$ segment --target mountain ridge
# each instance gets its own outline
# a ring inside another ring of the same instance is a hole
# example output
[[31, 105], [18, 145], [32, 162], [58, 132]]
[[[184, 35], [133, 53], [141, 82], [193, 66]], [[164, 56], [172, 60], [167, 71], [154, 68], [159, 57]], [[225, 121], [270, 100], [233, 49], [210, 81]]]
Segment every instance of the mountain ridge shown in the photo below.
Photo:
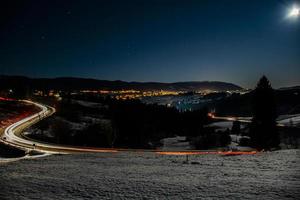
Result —
[[45, 78], [32, 78], [24, 76], [16, 76], [0, 75], [0, 88], [4, 89], [12, 87], [10, 88], [25, 86], [36, 89], [45, 89], [68, 90], [81, 90], [86, 89], [109, 90], [123, 90], [131, 89], [144, 91], [157, 90], [189, 91], [208, 90], [225, 91], [241, 90], [244, 89], [236, 84], [218, 81], [197, 81], [175, 82], [170, 83], [158, 82], [142, 82], [132, 81], [130, 82], [118, 80], [111, 81], [109, 80], [102, 80], [90, 78], [67, 77]]

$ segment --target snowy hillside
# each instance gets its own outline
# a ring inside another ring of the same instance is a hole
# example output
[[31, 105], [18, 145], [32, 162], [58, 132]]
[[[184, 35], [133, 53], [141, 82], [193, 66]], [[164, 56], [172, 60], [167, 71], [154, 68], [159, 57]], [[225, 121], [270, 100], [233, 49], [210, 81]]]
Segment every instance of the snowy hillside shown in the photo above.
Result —
[[300, 195], [300, 150], [284, 150], [273, 152], [267, 152], [255, 155], [249, 155], [230, 157], [223, 157], [219, 155], [200, 155], [190, 156], [190, 162], [197, 162], [201, 164], [183, 164], [185, 156], [169, 156], [152, 153], [131, 153], [125, 152], [121, 153], [68, 155], [60, 156], [52, 156], [36, 159], [25, 160], [9, 163], [0, 163], [0, 177], [1, 181], [0, 194], [1, 199], [110, 199], [212, 199], [299, 199]]

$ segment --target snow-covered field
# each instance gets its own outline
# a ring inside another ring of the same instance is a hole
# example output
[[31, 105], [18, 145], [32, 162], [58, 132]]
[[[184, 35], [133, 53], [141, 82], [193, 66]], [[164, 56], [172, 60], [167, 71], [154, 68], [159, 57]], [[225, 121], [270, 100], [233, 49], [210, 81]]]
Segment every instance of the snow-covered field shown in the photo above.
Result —
[[298, 114], [299, 115], [295, 115], [287, 116], [286, 118], [279, 120], [278, 119], [278, 123], [286, 126], [300, 126], [300, 115]]
[[190, 150], [195, 148], [190, 145], [189, 141], [186, 141], [186, 137], [184, 136], [175, 136], [177, 137], [166, 138], [162, 139], [161, 142], [163, 144], [161, 148], [160, 149], [164, 151], [175, 151]]
[[[208, 125], [211, 127], [216, 127], [216, 129], [222, 131], [226, 131], [226, 129], [231, 129], [233, 125], [233, 122], [231, 121], [218, 121], [220, 122], [215, 122]], [[242, 127], [240, 128], [245, 128], [245, 125], [243, 124], [239, 125]]]
[[68, 155], [59, 155], [27, 160], [27, 159], [9, 163], [0, 163], [0, 199], [53, 199], [57, 200], [68, 199], [273, 199], [299, 199], [300, 195], [300, 150], [284, 150], [273, 152], [267, 152], [255, 155], [249, 155], [230, 157], [223, 157], [219, 155], [199, 155], [189, 156], [190, 162], [197, 162], [201, 164], [183, 164], [185, 156], [160, 155], [153, 153], [143, 153], [139, 152], [133, 153], [124, 152], [120, 153]]
[[93, 108], [98, 108], [104, 106], [100, 103], [90, 102], [89, 101], [77, 100], [72, 100], [72, 102], [76, 103], [82, 106]]

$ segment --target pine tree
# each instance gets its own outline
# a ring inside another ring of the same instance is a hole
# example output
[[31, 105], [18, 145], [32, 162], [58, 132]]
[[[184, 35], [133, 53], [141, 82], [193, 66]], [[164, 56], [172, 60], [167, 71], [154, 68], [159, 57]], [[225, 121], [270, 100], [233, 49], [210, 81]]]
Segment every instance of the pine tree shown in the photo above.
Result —
[[277, 148], [279, 145], [279, 136], [277, 128], [276, 120], [277, 116], [276, 110], [275, 95], [274, 91], [268, 79], [264, 75], [259, 81], [254, 91], [253, 98], [253, 117], [252, 122], [250, 128], [251, 142], [252, 146], [258, 149], [266, 149]]
[[240, 121], [234, 121], [232, 126], [231, 133], [233, 135], [239, 135], [241, 131], [241, 125]]

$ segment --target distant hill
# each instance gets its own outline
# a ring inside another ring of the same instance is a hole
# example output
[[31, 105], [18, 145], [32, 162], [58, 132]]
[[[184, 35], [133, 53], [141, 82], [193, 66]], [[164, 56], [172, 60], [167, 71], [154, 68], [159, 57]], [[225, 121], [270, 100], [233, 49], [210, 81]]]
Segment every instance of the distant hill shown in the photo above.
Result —
[[[238, 94], [235, 94], [229, 97], [218, 100], [211, 102], [207, 105], [210, 109], [215, 109], [218, 115], [225, 116], [252, 116], [252, 107], [253, 91], [242, 95]], [[286, 114], [300, 114], [300, 87], [298, 86], [291, 87], [282, 89], [282, 88], [275, 90], [275, 94], [277, 106], [277, 112], [279, 115]]]
[[114, 81], [92, 79], [78, 78], [69, 77], [51, 78], [30, 78], [22, 76], [10, 76], [0, 75], [0, 88], [4, 89], [13, 88], [23, 87], [27, 87], [31, 89], [45, 89], [68, 90], [81, 90], [85, 89], [106, 90], [123, 90], [131, 89], [144, 91], [159, 90], [184, 91], [214, 90], [217, 91], [228, 91], [239, 90], [244, 89], [239, 86], [231, 83], [212, 81], [206, 81], [180, 82], [171, 83], [149, 82], [127, 82], [118, 80]]

